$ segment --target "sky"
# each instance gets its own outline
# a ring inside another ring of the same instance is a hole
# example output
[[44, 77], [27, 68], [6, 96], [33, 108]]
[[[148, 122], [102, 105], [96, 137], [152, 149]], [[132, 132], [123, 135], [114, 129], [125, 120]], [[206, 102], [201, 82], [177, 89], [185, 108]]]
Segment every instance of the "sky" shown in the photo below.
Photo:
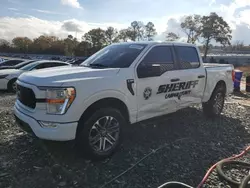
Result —
[[63, 38], [70, 34], [80, 39], [83, 34], [91, 29], [99, 27], [104, 29], [111, 25], [118, 29], [127, 28], [133, 20], [142, 21], [145, 23], [152, 21], [155, 25], [157, 32], [156, 40], [165, 40], [165, 32], [174, 32], [180, 35], [184, 41], [185, 35], [180, 28], [180, 23], [186, 15], [198, 14], [203, 15], [207, 15], [211, 12], [215, 12], [226, 20], [233, 30], [233, 41], [244, 41], [244, 44], [250, 44], [250, 0], [163, 0], [0, 0], [0, 38], [8, 40], [18, 36], [26, 36], [33, 39], [43, 34], [54, 35]]

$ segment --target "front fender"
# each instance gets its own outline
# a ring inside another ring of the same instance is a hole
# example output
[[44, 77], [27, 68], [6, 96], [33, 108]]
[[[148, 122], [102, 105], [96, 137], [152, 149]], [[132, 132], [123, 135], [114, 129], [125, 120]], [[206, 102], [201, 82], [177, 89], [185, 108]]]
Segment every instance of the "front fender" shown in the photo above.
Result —
[[87, 98], [81, 104], [77, 105], [81, 107], [81, 108], [82, 114], [86, 111], [86, 109], [92, 105], [94, 103], [102, 99], [109, 98], [113, 98], [121, 100], [127, 107], [129, 114], [129, 119], [131, 123], [132, 123], [136, 122], [136, 118], [137, 114], [136, 113], [136, 109], [133, 109], [132, 106], [133, 106], [127, 96], [123, 93], [119, 91], [115, 90], [103, 90], [103, 91], [95, 93]]

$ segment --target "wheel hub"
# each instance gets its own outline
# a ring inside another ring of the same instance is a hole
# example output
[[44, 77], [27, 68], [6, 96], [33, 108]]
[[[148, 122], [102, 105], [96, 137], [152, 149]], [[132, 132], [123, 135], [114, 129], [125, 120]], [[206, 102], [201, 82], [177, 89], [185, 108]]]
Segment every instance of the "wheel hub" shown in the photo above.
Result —
[[90, 131], [89, 136], [89, 140], [90, 144], [93, 149], [94, 150], [99, 153], [106, 152], [110, 150], [114, 147], [118, 140], [119, 136], [120, 129], [119, 128], [119, 124], [117, 120], [113, 117], [109, 116], [104, 116], [96, 121], [93, 125]]

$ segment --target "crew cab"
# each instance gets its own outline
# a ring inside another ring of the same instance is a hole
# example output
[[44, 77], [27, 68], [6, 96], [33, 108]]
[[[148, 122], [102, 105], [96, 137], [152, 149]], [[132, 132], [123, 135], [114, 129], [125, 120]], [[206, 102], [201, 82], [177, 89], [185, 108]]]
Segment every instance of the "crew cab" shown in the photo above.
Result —
[[225, 96], [233, 91], [233, 66], [220, 64], [203, 64], [198, 48], [191, 44], [168, 42], [164, 43], [156, 42], [133, 42], [113, 44], [102, 49], [87, 59], [79, 66], [50, 68], [45, 70], [40, 70], [24, 73], [17, 80], [18, 96], [14, 106], [16, 120], [22, 128], [33, 133], [38, 137], [42, 139], [59, 141], [76, 140], [77, 145], [85, 156], [92, 159], [100, 159], [110, 156], [119, 146], [123, 128], [128, 123], [133, 124], [140, 121], [170, 113], [194, 104], [202, 104], [205, 115], [209, 117], [219, 116], [223, 109]]

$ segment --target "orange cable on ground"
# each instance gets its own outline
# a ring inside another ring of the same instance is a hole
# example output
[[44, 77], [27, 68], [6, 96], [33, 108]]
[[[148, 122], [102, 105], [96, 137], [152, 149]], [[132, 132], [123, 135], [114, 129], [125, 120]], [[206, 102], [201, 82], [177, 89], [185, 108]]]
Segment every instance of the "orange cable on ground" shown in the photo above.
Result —
[[236, 159], [243, 156], [244, 155], [249, 151], [250, 151], [250, 146], [249, 146], [239, 154], [228, 158], [222, 160], [213, 165], [207, 172], [204, 177], [200, 183], [197, 187], [198, 188], [202, 188], [202, 186], [206, 181], [211, 173], [216, 167], [220, 162], [229, 161]]

